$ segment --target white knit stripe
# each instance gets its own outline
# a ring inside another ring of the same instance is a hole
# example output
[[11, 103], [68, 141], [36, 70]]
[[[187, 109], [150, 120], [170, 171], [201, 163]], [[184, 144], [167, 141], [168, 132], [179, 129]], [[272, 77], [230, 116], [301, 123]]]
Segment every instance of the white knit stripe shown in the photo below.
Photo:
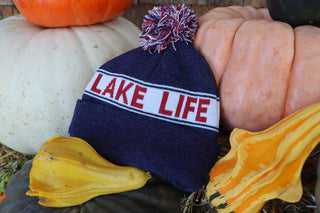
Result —
[[219, 126], [219, 99], [214, 95], [206, 93], [200, 93], [163, 85], [159, 85], [146, 82], [121, 74], [115, 74], [105, 71], [99, 70], [93, 77], [85, 90], [85, 94], [98, 99], [102, 101], [127, 110], [150, 117], [175, 123], [217, 131]]

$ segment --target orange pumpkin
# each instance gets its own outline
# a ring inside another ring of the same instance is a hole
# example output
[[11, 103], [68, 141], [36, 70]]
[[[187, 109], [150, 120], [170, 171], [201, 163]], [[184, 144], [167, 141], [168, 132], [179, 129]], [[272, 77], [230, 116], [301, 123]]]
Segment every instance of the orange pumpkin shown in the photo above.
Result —
[[38, 0], [14, 0], [15, 5], [21, 14], [30, 21], [38, 25], [46, 27], [64, 27], [78, 25], [89, 25], [113, 19], [118, 17], [124, 13], [130, 7], [133, 0], [52, 0], [48, 1]]
[[320, 101], [320, 92], [319, 88], [320, 82], [320, 28], [308, 25], [292, 28], [289, 24], [272, 20], [267, 9], [255, 9], [251, 7], [232, 6], [215, 8], [200, 17], [200, 26], [195, 39], [194, 45], [204, 56], [208, 62], [214, 74], [220, 90], [221, 104], [221, 120], [223, 125], [229, 129], [238, 128], [254, 131], [260, 131], [271, 126], [283, 118], [304, 107], [314, 103]]

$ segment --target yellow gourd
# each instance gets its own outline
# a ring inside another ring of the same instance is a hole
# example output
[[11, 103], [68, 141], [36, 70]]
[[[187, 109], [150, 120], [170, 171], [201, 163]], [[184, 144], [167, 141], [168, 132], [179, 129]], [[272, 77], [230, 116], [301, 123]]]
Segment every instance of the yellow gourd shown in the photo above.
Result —
[[143, 187], [149, 179], [149, 174], [141, 170], [132, 167], [124, 166], [119, 166], [112, 163], [103, 158], [86, 142], [80, 138], [70, 137], [55, 136], [42, 145], [34, 159], [30, 173], [30, 189], [27, 193], [27, 195], [39, 197], [39, 204], [50, 207], [62, 207], [78, 205], [84, 203], [92, 198], [100, 195], [127, 191], [137, 189]]
[[303, 192], [301, 181], [301, 172], [304, 163], [307, 158], [316, 145], [320, 142], [320, 102], [304, 108], [279, 122], [266, 130], [259, 132], [251, 132], [239, 129], [234, 129], [230, 136], [231, 149], [227, 154], [216, 163], [210, 172], [210, 179], [206, 187], [206, 194], [208, 199], [217, 209], [221, 213], [227, 212], [240, 213], [252, 213], [259, 212], [264, 205], [266, 201], [277, 198], [289, 202], [296, 202], [300, 200]]

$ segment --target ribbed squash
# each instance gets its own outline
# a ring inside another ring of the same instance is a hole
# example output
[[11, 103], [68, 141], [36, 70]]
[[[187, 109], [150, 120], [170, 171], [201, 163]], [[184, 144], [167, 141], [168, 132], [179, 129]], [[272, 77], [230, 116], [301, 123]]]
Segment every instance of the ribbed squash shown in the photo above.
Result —
[[261, 131], [270, 127], [292, 113], [309, 105], [320, 101], [320, 74], [319, 70], [320, 64], [320, 27], [306, 25], [293, 28], [286, 23], [272, 20], [266, 8], [256, 9], [251, 7], [232, 6], [228, 7], [216, 7], [200, 17], [200, 26], [197, 32], [194, 45], [205, 57], [213, 72], [219, 88], [221, 103], [221, 125], [231, 130], [238, 128], [254, 131]]
[[143, 187], [149, 179], [148, 173], [132, 167], [120, 166], [114, 164], [101, 157], [88, 143], [81, 139], [72, 137], [55, 136], [42, 145], [34, 159], [30, 173], [30, 189], [27, 193], [27, 195], [39, 197], [39, 204], [50, 207], [62, 207], [78, 205], [83, 203], [96, 196], [133, 190]]
[[74, 110], [75, 102], [81, 97], [85, 87], [98, 67], [107, 61], [121, 54], [139, 46], [138, 34], [142, 32], [132, 22], [120, 17], [114, 20], [94, 25], [63, 28], [44, 28], [33, 24], [20, 15], [15, 15], [0, 21], [0, 130], [0, 142], [5, 145], [17, 151], [27, 154], [36, 154], [43, 142], [56, 135], [67, 135], [68, 130]]
[[206, 187], [206, 194], [211, 203], [222, 213], [226, 212], [243, 213], [251, 213], [258, 212], [268, 200], [277, 198], [289, 202], [295, 202], [299, 201], [303, 193], [301, 181], [301, 171], [304, 163], [310, 153], [320, 140], [320, 103], [316, 103], [300, 110], [269, 128], [260, 132], [251, 132], [240, 129], [236, 129], [231, 133], [230, 138], [231, 149], [228, 154], [219, 160], [214, 166], [210, 172], [210, 179]]

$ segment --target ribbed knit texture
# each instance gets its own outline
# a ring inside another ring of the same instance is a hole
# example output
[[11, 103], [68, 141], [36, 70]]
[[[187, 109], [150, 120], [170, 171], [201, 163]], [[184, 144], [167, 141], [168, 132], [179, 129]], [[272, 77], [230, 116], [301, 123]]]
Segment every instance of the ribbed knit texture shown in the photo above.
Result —
[[[169, 181], [179, 189], [190, 192], [198, 191], [204, 183], [208, 173], [216, 161], [219, 153], [219, 148], [216, 140], [219, 126], [219, 100], [217, 86], [211, 70], [204, 58], [192, 45], [188, 39], [194, 36], [189, 35], [185, 38], [180, 40], [173, 36], [166, 36], [174, 40], [174, 45], [170, 42], [162, 42], [160, 47], [153, 46], [152, 51], [144, 46], [125, 53], [107, 62], [99, 68], [84, 92], [82, 99], [78, 100], [69, 130], [71, 136], [82, 138], [92, 145], [98, 153], [111, 162], [121, 165], [132, 166], [156, 174]], [[179, 14], [177, 19], [181, 17], [191, 23], [196, 22], [186, 17], [185, 11], [190, 12], [183, 7], [177, 6]], [[159, 12], [160, 8], [156, 8], [152, 15], [163, 17]], [[175, 7], [165, 8], [165, 11], [176, 11]], [[143, 39], [148, 39], [148, 35], [143, 33]], [[149, 16], [147, 25], [151, 25]], [[180, 29], [187, 29], [183, 25]]]

